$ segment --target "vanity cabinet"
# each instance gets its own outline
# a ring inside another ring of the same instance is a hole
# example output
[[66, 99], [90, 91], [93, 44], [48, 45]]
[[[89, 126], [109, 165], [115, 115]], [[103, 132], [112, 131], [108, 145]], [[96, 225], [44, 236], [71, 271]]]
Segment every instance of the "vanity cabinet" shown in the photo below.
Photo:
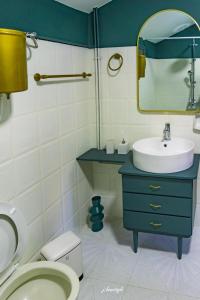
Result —
[[137, 252], [138, 246], [138, 233], [143, 232], [177, 236], [177, 255], [180, 260], [182, 256], [182, 240], [191, 236], [193, 228], [196, 205], [196, 181], [198, 170], [199, 160], [199, 156], [195, 155], [194, 165], [190, 169], [180, 172], [168, 174], [157, 174], [144, 172], [135, 168], [134, 165], [130, 162], [121, 167], [119, 171], [122, 175], [123, 199], [123, 224], [126, 229], [133, 231], [133, 248], [134, 252]]
[[187, 170], [175, 173], [163, 174], [143, 172], [135, 167], [132, 161], [133, 154], [131, 150], [127, 155], [120, 155], [116, 153], [107, 155], [104, 150], [99, 150], [94, 148], [89, 150], [77, 158], [78, 161], [95, 161], [103, 163], [122, 164], [118, 172], [122, 175], [123, 201], [123, 223], [125, 228], [133, 232], [133, 250], [137, 253], [138, 245], [138, 233], [141, 232], [153, 233], [176, 236], [178, 244], [177, 251], [178, 258], [181, 259], [182, 255], [182, 240], [191, 236], [193, 228], [196, 205], [196, 181], [198, 173], [200, 155], [195, 153], [193, 165]]

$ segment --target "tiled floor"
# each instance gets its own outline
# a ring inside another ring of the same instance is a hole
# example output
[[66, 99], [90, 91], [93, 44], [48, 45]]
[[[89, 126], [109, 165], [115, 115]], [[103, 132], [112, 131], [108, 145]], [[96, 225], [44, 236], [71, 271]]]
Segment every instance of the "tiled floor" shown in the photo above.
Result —
[[88, 227], [85, 227], [82, 233], [84, 269], [84, 278], [81, 283], [79, 300], [99, 300], [101, 299], [108, 300], [195, 300], [200, 299], [200, 227], [194, 228], [193, 236], [191, 240], [185, 239], [184, 244], [184, 252], [182, 260], [179, 261], [176, 256], [176, 238], [149, 234], [139, 234], [140, 247], [137, 254], [133, 253], [131, 246], [132, 240], [132, 233], [124, 229], [121, 220], [117, 220], [110, 222], [106, 222], [103, 230], [97, 233], [93, 233]]

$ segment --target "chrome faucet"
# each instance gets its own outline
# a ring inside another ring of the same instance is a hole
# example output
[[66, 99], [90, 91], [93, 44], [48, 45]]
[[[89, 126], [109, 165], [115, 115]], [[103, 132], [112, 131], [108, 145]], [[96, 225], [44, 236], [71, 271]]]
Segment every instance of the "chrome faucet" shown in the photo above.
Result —
[[163, 131], [163, 137], [162, 141], [167, 141], [171, 140], [170, 124], [171, 123], [166, 123], [165, 126], [164, 130]]

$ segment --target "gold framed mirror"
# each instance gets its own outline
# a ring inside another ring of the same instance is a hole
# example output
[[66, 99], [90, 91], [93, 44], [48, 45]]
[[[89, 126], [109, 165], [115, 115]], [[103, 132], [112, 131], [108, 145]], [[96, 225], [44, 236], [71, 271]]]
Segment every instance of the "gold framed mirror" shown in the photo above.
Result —
[[190, 114], [194, 114], [200, 111], [200, 27], [193, 17], [183, 11], [172, 9], [163, 10], [153, 15], [145, 21], [139, 32], [137, 42], [137, 107], [140, 112], [153, 113]]

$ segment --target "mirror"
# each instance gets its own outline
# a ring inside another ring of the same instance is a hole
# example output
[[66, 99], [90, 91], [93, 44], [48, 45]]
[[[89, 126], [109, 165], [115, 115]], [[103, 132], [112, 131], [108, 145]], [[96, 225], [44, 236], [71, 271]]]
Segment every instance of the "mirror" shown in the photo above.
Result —
[[139, 33], [137, 45], [137, 72], [138, 110], [142, 112], [156, 112], [160, 113], [164, 112], [173, 113], [192, 114], [200, 110], [200, 33], [198, 24], [191, 16], [181, 11], [175, 10], [165, 10], [151, 16], [143, 25]]

